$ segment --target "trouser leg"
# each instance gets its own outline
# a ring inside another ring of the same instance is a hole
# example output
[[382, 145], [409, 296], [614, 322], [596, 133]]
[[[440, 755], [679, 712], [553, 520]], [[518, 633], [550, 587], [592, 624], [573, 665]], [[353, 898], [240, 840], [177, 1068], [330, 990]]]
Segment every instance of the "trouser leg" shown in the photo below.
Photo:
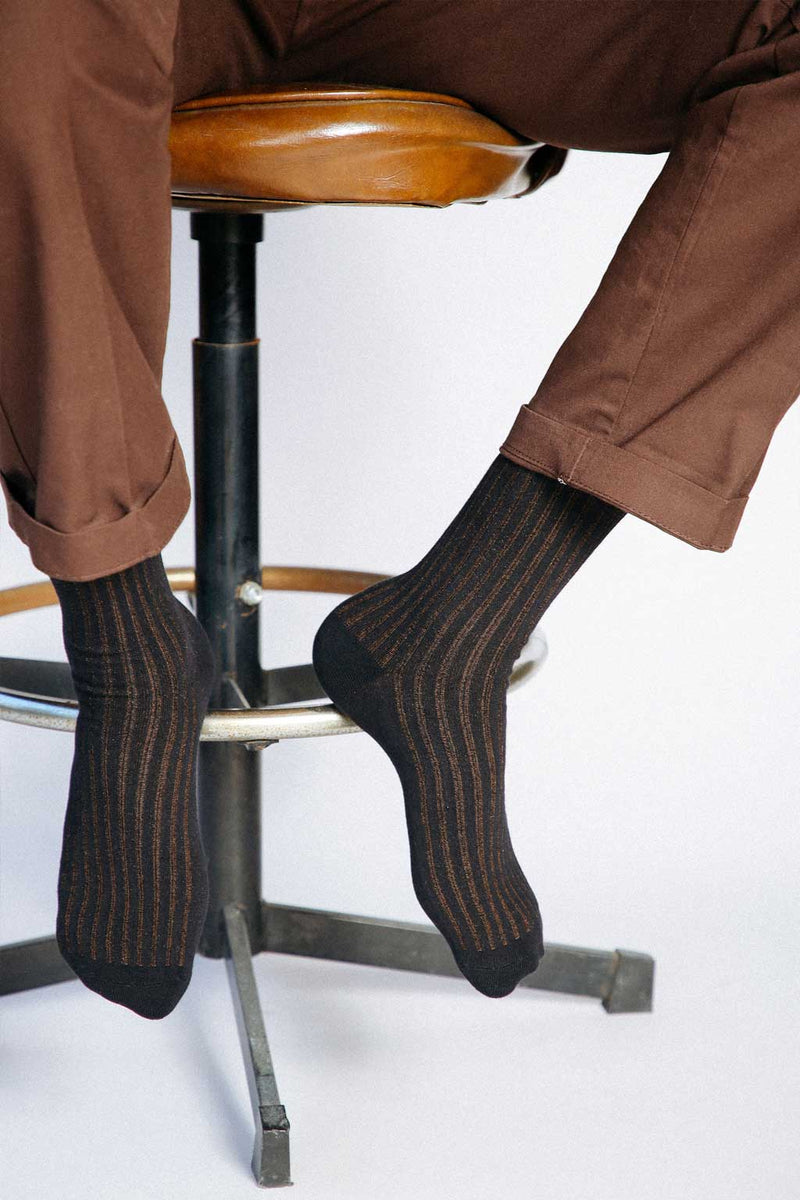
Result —
[[157, 551], [159, 535], [175, 529], [187, 511], [190, 495], [184, 461], [159, 390], [169, 296], [169, 169], [167, 141], [171, 89], [169, 68], [177, 0], [140, 0], [122, 5], [82, 0], [13, 0], [4, 7], [0, 43], [0, 240], [0, 474], [12, 528], [28, 545], [34, 564], [45, 573], [67, 579], [83, 579], [120, 568]]
[[255, 25], [240, 0], [217, 0], [208, 10], [204, 36], [173, 60], [179, 0], [11, 0], [3, 5], [0, 56], [0, 477], [12, 528], [28, 546], [34, 566], [54, 577], [77, 582], [117, 571], [161, 551], [185, 516], [191, 495], [184, 458], [160, 389], [170, 297], [171, 200], [168, 137], [172, 104], [209, 86], [235, 86], [250, 68], [267, 80], [289, 0], [273, 0]]
[[[455, 93], [524, 135], [571, 148], [670, 154], [663, 169], [622, 240], [598, 290], [500, 449], [507, 457], [595, 494], [701, 548], [728, 549], [775, 426], [800, 390], [800, 277], [794, 248], [800, 243], [798, 5], [782, 0], [588, 4], [569, 0], [434, 0], [423, 5], [384, 5], [372, 0], [303, 0], [289, 63], [297, 78], [365, 80]], [[568, 165], [557, 186], [570, 187]]]
[[[775, 240], [796, 238], [795, 174], [790, 139], [796, 37], [768, 44], [788, 6], [781, 0], [587, 4], [564, 0], [436, 0], [404, 4], [365, 0], [87, 0], [14, 0], [4, 9], [0, 61], [0, 263], [0, 478], [12, 526], [28, 545], [35, 565], [52, 576], [78, 581], [119, 570], [162, 549], [189, 508], [186, 466], [159, 389], [169, 301], [170, 169], [167, 145], [171, 106], [201, 92], [273, 80], [372, 82], [454, 92], [524, 135], [565, 146], [644, 152], [673, 149], [667, 166], [622, 243], [592, 303], [502, 450], [590, 491], [615, 481], [605, 498], [696, 544], [725, 548], [771, 431], [786, 403], [798, 340], [779, 303], [792, 295], [798, 272], [777, 277]], [[675, 358], [669, 355], [671, 321], [691, 297], [703, 313]], [[721, 346], [714, 382], [737, 384], [704, 406], [711, 340]], [[697, 291], [692, 268], [701, 261], [720, 273], [721, 291]], [[600, 481], [587, 475], [598, 442], [618, 456]], [[740, 263], [721, 258], [719, 230], [735, 233]], [[726, 505], [724, 519], [708, 533], [707, 494]], [[547, 424], [550, 441], [524, 433], [531, 419]], [[742, 384], [755, 374], [759, 392], [748, 408]], [[754, 304], [752, 288], [769, 279], [766, 303]], [[742, 187], [754, 234], [750, 235], [737, 202]], [[717, 94], [695, 94], [699, 79], [721, 88]], [[739, 311], [741, 286], [748, 294], [749, 325]]]
[[730, 547], [775, 428], [800, 391], [800, 71], [800, 33], [790, 26], [789, 36], [724, 61], [702, 82], [664, 167], [623, 238], [594, 297], [555, 358], [533, 398], [523, 406], [501, 450], [505, 456], [591, 492], [643, 518], [699, 548], [723, 551]]

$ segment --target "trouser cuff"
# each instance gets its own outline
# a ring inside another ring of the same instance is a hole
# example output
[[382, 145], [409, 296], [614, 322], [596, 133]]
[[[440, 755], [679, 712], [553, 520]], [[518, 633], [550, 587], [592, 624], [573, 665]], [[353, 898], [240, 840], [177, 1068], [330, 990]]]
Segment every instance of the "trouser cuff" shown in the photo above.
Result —
[[7, 505], [10, 526], [28, 547], [34, 566], [52, 578], [80, 582], [120, 571], [160, 552], [171, 538], [187, 514], [191, 499], [191, 488], [181, 447], [176, 436], [173, 444], [169, 467], [163, 480], [142, 506], [115, 520], [69, 533], [62, 532], [33, 518], [12, 495], [5, 477], [0, 472], [0, 481]]
[[590, 432], [543, 415], [524, 404], [499, 452], [510, 460], [592, 494], [648, 522], [698, 548], [719, 551], [729, 550], [749, 496], [725, 498], [658, 463]]

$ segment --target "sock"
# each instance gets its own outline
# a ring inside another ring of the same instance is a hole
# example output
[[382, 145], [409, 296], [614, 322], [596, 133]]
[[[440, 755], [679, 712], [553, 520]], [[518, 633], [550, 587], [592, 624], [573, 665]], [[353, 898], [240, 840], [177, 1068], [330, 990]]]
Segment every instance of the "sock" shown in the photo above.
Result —
[[403, 788], [414, 891], [424, 911], [447, 940], [459, 969], [476, 989], [493, 998], [509, 994], [537, 965], [544, 951], [539, 907], [512, 848], [504, 805], [506, 691], [513, 664], [545, 609], [625, 512], [595, 497], [498, 456], [442, 536], [415, 567], [344, 600], [325, 618], [314, 639], [313, 665], [330, 700], [376, 740], [396, 766]]
[[79, 705], [58, 885], [57, 943], [63, 956], [87, 988], [150, 1019], [162, 1018], [172, 1011], [187, 988], [208, 902], [207, 867], [199, 830], [196, 794], [196, 766], [200, 732], [215, 673], [213, 650], [199, 621], [172, 593], [160, 553], [115, 573], [81, 583], [51, 579], [61, 604], [64, 642]]

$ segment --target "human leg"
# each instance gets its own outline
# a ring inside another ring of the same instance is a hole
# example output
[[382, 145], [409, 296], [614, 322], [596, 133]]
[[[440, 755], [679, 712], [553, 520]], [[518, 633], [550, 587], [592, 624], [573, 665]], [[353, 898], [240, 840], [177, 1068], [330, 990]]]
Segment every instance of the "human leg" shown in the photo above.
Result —
[[800, 241], [797, 128], [800, 117], [800, 6], [762, 4], [757, 9], [785, 13], [776, 26], [749, 22], [734, 53], [714, 66], [697, 83], [664, 166], [626, 232], [592, 300], [555, 357], [533, 398], [521, 409], [500, 451], [514, 461], [560, 478], [624, 508], [698, 548], [723, 551], [730, 548], [775, 429], [800, 392], [800, 278], [791, 253]]
[[187, 511], [191, 494], [182, 453], [160, 394], [160, 375], [169, 302], [169, 164], [166, 143], [170, 109], [171, 24], [177, 11], [177, 0], [154, 6], [141, 1], [123, 6], [79, 0], [15, 0], [4, 8], [0, 51], [1, 259], [4, 267], [0, 301], [0, 473], [12, 528], [28, 545], [34, 565], [48, 574], [77, 581], [124, 567], [163, 547]]
[[[664, 167], [631, 223], [589, 305], [500, 447], [502, 455], [603, 498], [702, 549], [729, 549], [774, 430], [800, 389], [798, 273], [786, 267], [786, 251], [798, 238], [796, 138], [800, 50], [800, 5], [789, 0], [705, 0], [642, 5], [635, 0], [587, 5], [580, 0], [433, 0], [423, 5], [386, 5], [373, 0], [301, 0], [283, 77], [348, 82], [375, 81], [454, 93], [522, 135], [574, 149], [651, 153], [670, 151]], [[568, 164], [559, 185], [568, 186]]]
[[[661, 517], [670, 496], [655, 459], [638, 467], [661, 508], [639, 503], [634, 455], [611, 460], [604, 487], [574, 469], [588, 440], [583, 436], [564, 468], [536, 428], [526, 440], [518, 432], [501, 455], [530, 472], [502, 480], [493, 469], [437, 544], [413, 569], [338, 606], [317, 632], [314, 663], [330, 697], [376, 739], [392, 760], [403, 784], [414, 887], [422, 905], [447, 939], [464, 974], [486, 995], [505, 995], [538, 961], [542, 943], [538, 907], [509, 842], [503, 807], [504, 686], [516, 651], [549, 602], [626, 510], [689, 539], [695, 527]], [[676, 210], [690, 220], [724, 133], [712, 110], [696, 121], [692, 141], [685, 143], [684, 111], [712, 79], [722, 84], [721, 61], [756, 75], [774, 61], [770, 38], [788, 63], [789, 30], [775, 6], [758, 4], [758, 17], [776, 18], [759, 29], [750, 5], [652, 5], [641, 22], [642, 6], [594, 5], [586, 25], [549, 30], [533, 25], [535, 13], [557, 19], [581, 16], [579, 5], [433, 5], [415, 10], [402, 31], [388, 30], [386, 10], [378, 7], [358, 24], [335, 20], [348, 12], [309, 1], [302, 8], [288, 65], [304, 78], [352, 80], [373, 78], [400, 86], [423, 86], [460, 95], [524, 134], [561, 145], [646, 152], [671, 149]], [[649, 317], [636, 309], [635, 279], [610, 275], [605, 337], [570, 359], [574, 378], [553, 400], [553, 419], [563, 420], [562, 407], [589, 414], [604, 401], [579, 375], [578, 366], [610, 382], [641, 345], [634, 320]], [[675, 387], [687, 372], [703, 373], [704, 317], [708, 304], [702, 271], [684, 281], [675, 303], [694, 302], [679, 337], [671, 348]], [[642, 277], [665, 280], [681, 232], [667, 206], [650, 208], [651, 243], [638, 250]], [[739, 419], [743, 441], [753, 434], [740, 392], [728, 411], [716, 395], [716, 430], [734, 429]], [[689, 396], [689, 424], [675, 431], [684, 464], [697, 452]], [[769, 386], [753, 395], [765, 428], [774, 422]], [[685, 517], [703, 518], [707, 500], [688, 488]], [[715, 303], [740, 301], [730, 277], [723, 277]], [[613, 305], [630, 301], [630, 328], [613, 323]], [[457, 35], [447, 40], [435, 26], [450, 13]], [[777, 380], [791, 388], [797, 377], [783, 374], [785, 356], [776, 366]], [[679, 8], [697, 19], [683, 30], [674, 17]], [[785, 108], [781, 128], [787, 142], [794, 127]], [[494, 485], [502, 502], [486, 499]], [[768, 362], [763, 344], [753, 357]], [[774, 249], [761, 265], [777, 263]], [[662, 377], [671, 362], [661, 355]], [[711, 460], [722, 451], [710, 443]]]
[[0, 49], [0, 263], [0, 480], [12, 529], [28, 546], [34, 565], [46, 574], [74, 582], [99, 578], [161, 551], [189, 510], [190, 488], [183, 454], [160, 390], [170, 299], [171, 221], [169, 131], [173, 104], [210, 89], [239, 86], [251, 73], [266, 82], [275, 74], [295, 0], [212, 0], [13, 0], [3, 7]]
[[57, 943], [63, 956], [88, 988], [149, 1018], [159, 1019], [171, 1012], [190, 982], [193, 957], [207, 911], [208, 885], [196, 803], [197, 743], [214, 678], [214, 656], [206, 634], [194, 615], [172, 594], [159, 553], [116, 573], [83, 582], [52, 580], [61, 604], [64, 638], [79, 707], [58, 884]]
[[340, 603], [323, 622], [314, 639], [313, 664], [329, 696], [381, 745], [398, 772], [403, 787], [414, 890], [423, 908], [444, 935], [463, 974], [481, 993], [503, 997], [537, 966], [544, 949], [539, 907], [512, 848], [504, 805], [506, 690], [513, 664], [540, 617], [557, 594], [624, 515], [621, 510], [498, 456], [461, 510], [428, 553], [414, 568]]
[[[329, 4], [328, 13], [335, 22], [341, 18], [342, 13], [352, 18], [348, 38], [360, 28], [362, 36], [367, 35], [360, 51], [340, 43], [338, 51], [333, 40], [324, 38], [315, 40], [317, 30], [312, 25], [299, 23], [294, 29], [304, 41], [304, 53], [314, 48], [322, 47], [323, 57], [320, 74], [314, 75], [302, 67], [303, 56], [288, 59], [282, 78], [289, 79], [293, 70], [300, 72], [294, 77], [303, 78], [338, 78], [344, 80], [356, 78], [362, 83], [371, 63], [384, 82], [456, 91], [482, 106], [484, 110], [524, 132], [559, 143], [557, 126], [545, 122], [545, 93], [536, 94], [534, 107], [527, 113], [542, 121], [539, 130], [531, 126], [526, 129], [527, 117], [524, 108], [506, 106], [502, 98], [525, 96], [525, 91], [520, 89], [520, 75], [515, 78], [509, 72], [504, 85], [498, 92], [494, 80], [498, 71], [480, 70], [481, 60], [474, 43], [472, 47], [472, 60], [466, 75], [459, 73], [459, 67], [463, 65], [465, 52], [469, 54], [469, 42], [465, 36], [469, 29], [469, 23], [464, 24], [464, 11], [470, 9], [469, 5], [432, 4], [425, 6], [408, 6], [400, 12], [411, 13], [439, 14], [449, 8], [451, 15], [458, 16], [459, 22], [452, 27], [458, 36], [448, 40], [425, 38], [418, 28], [412, 39], [414, 51], [410, 59], [406, 60], [403, 53], [403, 39], [409, 35], [409, 29], [388, 30], [389, 38], [374, 38], [375, 28], [367, 29], [364, 23], [369, 15], [371, 20], [373, 15], [366, 11], [370, 7], [360, 1], [350, 5], [335, 4], [335, 13]], [[604, 117], [597, 123], [597, 110], [603, 107], [595, 104], [576, 117], [570, 97], [575, 95], [574, 76], [571, 81], [573, 91], [567, 93], [567, 102], [550, 107], [551, 122], [554, 114], [565, 126], [572, 118], [574, 130], [563, 144], [583, 144], [597, 146], [596, 136], [605, 137], [604, 130], [611, 130], [618, 142], [614, 148], [647, 150], [665, 148], [660, 141], [664, 135], [664, 118], [658, 107], [649, 106], [639, 111], [627, 104], [616, 114], [610, 110], [617, 123], [606, 124]], [[252, 31], [263, 17], [264, 7], [255, 1], [242, 6], [246, 24], [236, 27], [242, 36], [241, 42], [236, 42], [235, 59], [243, 47], [253, 46]], [[201, 67], [196, 81], [192, 83], [188, 95], [225, 85], [224, 77], [215, 76], [213, 72], [207, 76], [209, 87], [199, 86], [209, 54], [213, 56], [214, 37], [207, 37], [203, 45], [203, 51], [193, 60]], [[570, 5], [528, 5], [520, 12], [543, 12], [548, 9], [563, 13]], [[553, 46], [541, 39], [547, 54], [557, 62], [560, 56], [553, 54]], [[252, 74], [245, 74], [244, 78], [231, 79], [230, 85], [252, 81]], [[9, 437], [7, 441], [13, 458], [15, 449], [19, 451], [19, 444]], [[574, 132], [593, 115], [594, 124], [587, 123], [583, 135]], [[24, 457], [20, 452], [17, 467], [24, 478]], [[97, 561], [92, 576], [74, 576], [74, 581], [79, 582], [81, 578], [97, 578]], [[304, 11], [299, 9], [300, 18], [308, 16], [314, 6], [309, 4]], [[496, 51], [498, 43], [490, 36], [487, 43], [490, 49]], [[397, 12], [398, 6], [379, 5], [378, 9]], [[246, 72], [254, 72], [253, 59], [247, 58]], [[415, 71], [425, 75], [426, 79], [413, 77], [412, 66]], [[629, 143], [626, 139], [633, 136], [640, 138], [637, 143]], [[731, 15], [734, 6], [725, 5], [726, 11]], [[675, 117], [670, 107], [667, 123]], [[526, 79], [535, 79], [529, 68]], [[213, 6], [209, 4], [209, 17], [213, 17]], [[319, 6], [316, 14], [324, 16], [323, 9]], [[484, 17], [489, 6], [481, 5]], [[734, 31], [722, 30], [726, 38]], [[512, 9], [510, 5], [502, 8], [503, 13]], [[667, 6], [651, 6], [654, 11]], [[265, 76], [261, 70], [257, 75], [263, 80]], [[699, 11], [701, 6], [687, 6]], [[474, 17], [477, 8], [473, 6], [471, 10]], [[389, 71], [395, 71], [395, 76], [389, 77]], [[534, 48], [535, 43], [529, 43], [528, 49]], [[553, 80], [550, 95], [556, 86]], [[714, 6], [704, 6], [703, 12]], [[506, 50], [514, 44], [508, 41]], [[586, 48], [588, 53], [592, 48], [590, 43]], [[509, 92], [509, 82], [515, 86]], [[291, 49], [291, 39], [286, 43]], [[473, 82], [470, 94], [470, 78]], [[85, 564], [77, 569], [85, 570]], [[176, 93], [176, 99], [183, 98]]]
[[168, 137], [173, 96], [239, 83], [243, 56], [261, 53], [260, 77], [269, 78], [273, 50], [279, 54], [281, 25], [263, 22], [253, 34], [238, 4], [215, 0], [201, 45], [183, 40], [175, 54], [178, 0], [13, 0], [4, 10], [0, 57], [0, 262], [0, 472], [12, 527], [28, 546], [34, 564], [51, 577], [61, 606], [64, 639], [79, 705], [58, 886], [57, 940], [62, 953], [88, 987], [150, 1018], [169, 1013], [186, 988], [205, 913], [207, 885], [196, 811], [195, 771], [198, 738], [214, 671], [209, 641], [193, 614], [171, 594], [160, 552], [187, 511], [191, 492], [182, 454], [159, 388], [169, 305], [171, 212]]

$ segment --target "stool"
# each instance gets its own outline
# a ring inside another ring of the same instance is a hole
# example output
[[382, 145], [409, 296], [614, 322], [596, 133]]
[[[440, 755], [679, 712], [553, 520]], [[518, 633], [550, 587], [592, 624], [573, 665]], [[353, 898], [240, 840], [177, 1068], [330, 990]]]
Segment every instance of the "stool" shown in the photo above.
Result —
[[[280, 1101], [252, 967], [252, 953], [270, 951], [460, 977], [447, 943], [434, 926], [274, 904], [261, 899], [261, 751], [285, 739], [359, 732], [353, 722], [327, 701], [311, 664], [264, 670], [259, 661], [259, 603], [265, 589], [352, 594], [387, 576], [361, 571], [259, 564], [258, 363], [255, 310], [255, 245], [262, 240], [263, 212], [322, 204], [443, 206], [528, 194], [559, 171], [567, 151], [522, 139], [456, 97], [401, 89], [322, 83], [235, 91], [192, 99], [174, 109], [171, 136], [173, 207], [191, 210], [191, 236], [199, 242], [200, 336], [193, 342], [195, 567], [166, 569], [172, 590], [185, 593], [214, 646], [219, 673], [202, 730], [198, 770], [198, 794], [203, 840], [209, 858], [210, 904], [199, 953], [226, 960], [255, 1119], [254, 1176], [261, 1187], [289, 1185], [289, 1121]], [[606, 952], [547, 943], [543, 962], [522, 986], [600, 998], [608, 1013], [651, 1010], [654, 963], [650, 956], [618, 949]], [[78, 709], [68, 664], [26, 659], [0, 658], [0, 718], [74, 733]], [[10, 993], [74, 978], [51, 936], [0, 947], [0, 993]], [[58, 603], [48, 581], [0, 591], [0, 615]], [[547, 654], [546, 639], [537, 627], [511, 675], [511, 688], [539, 670]]]

